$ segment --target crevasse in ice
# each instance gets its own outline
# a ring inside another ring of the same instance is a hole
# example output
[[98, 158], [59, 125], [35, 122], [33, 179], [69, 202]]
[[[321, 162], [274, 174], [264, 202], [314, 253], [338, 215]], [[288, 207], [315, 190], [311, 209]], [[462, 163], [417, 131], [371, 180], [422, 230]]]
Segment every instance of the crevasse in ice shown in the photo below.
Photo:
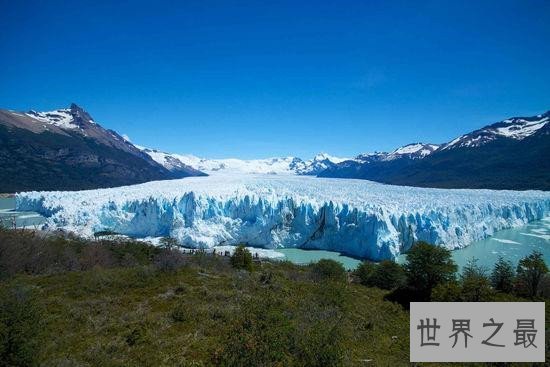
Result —
[[51, 228], [60, 228], [89, 236], [96, 232], [107, 230], [135, 237], [173, 236], [182, 246], [208, 248], [220, 245], [246, 244], [265, 248], [292, 247], [338, 251], [353, 256], [375, 260], [392, 258], [405, 251], [418, 239], [449, 248], [458, 248], [491, 235], [496, 231], [521, 225], [548, 216], [550, 212], [550, 193], [538, 191], [450, 190], [392, 186], [361, 180], [337, 179], [279, 175], [219, 175], [153, 182], [117, 188], [70, 192], [29, 192], [17, 194], [17, 209], [37, 211], [48, 218], [47, 225]]

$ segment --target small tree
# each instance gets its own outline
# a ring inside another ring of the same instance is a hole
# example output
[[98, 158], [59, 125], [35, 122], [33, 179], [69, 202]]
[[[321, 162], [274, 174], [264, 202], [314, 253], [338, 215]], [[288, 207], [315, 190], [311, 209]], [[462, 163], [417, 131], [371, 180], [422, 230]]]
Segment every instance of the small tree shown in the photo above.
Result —
[[550, 298], [550, 273], [546, 273], [542, 278], [538, 286], [538, 292], [539, 296], [546, 298]]
[[370, 276], [366, 281], [366, 285], [388, 290], [396, 288], [404, 284], [405, 282], [405, 275], [402, 266], [393, 261], [389, 260], [384, 260], [375, 266], [374, 270]]
[[231, 258], [231, 263], [234, 268], [238, 269], [242, 269], [250, 271], [254, 270], [253, 269], [253, 262], [252, 255], [249, 250], [246, 249], [244, 245], [239, 245], [235, 250]]
[[448, 282], [454, 280], [457, 267], [452, 258], [450, 250], [439, 246], [431, 245], [425, 242], [417, 242], [407, 254], [407, 261], [404, 266], [409, 286], [414, 287], [419, 293], [417, 298], [428, 300], [434, 287], [441, 283]]
[[341, 281], [346, 281], [347, 277], [346, 271], [342, 265], [342, 264], [334, 260], [326, 259], [321, 259], [316, 263], [312, 264], [311, 267], [312, 274], [315, 280], [320, 281], [326, 280]]
[[508, 293], [512, 292], [515, 273], [511, 261], [506, 261], [503, 257], [499, 257], [499, 258], [495, 264], [491, 276], [491, 283], [494, 289], [503, 292]]
[[462, 297], [462, 289], [460, 285], [457, 281], [450, 281], [452, 282], [441, 283], [436, 286], [432, 291], [431, 300], [435, 302], [454, 302], [461, 301]]
[[462, 286], [461, 297], [463, 301], [474, 302], [489, 301], [493, 293], [493, 292], [490, 286], [490, 282], [488, 278], [486, 269], [478, 264], [478, 259], [472, 257], [463, 269], [461, 277]]
[[541, 253], [537, 251], [533, 251], [533, 253], [519, 261], [516, 272], [517, 276], [517, 286], [516, 288], [520, 294], [531, 298], [537, 296], [538, 292], [539, 284], [544, 275], [548, 272], [548, 268], [544, 261]]
[[368, 281], [371, 276], [376, 268], [376, 265], [373, 263], [368, 261], [364, 261], [355, 269], [354, 274], [359, 280], [360, 283], [368, 286]]

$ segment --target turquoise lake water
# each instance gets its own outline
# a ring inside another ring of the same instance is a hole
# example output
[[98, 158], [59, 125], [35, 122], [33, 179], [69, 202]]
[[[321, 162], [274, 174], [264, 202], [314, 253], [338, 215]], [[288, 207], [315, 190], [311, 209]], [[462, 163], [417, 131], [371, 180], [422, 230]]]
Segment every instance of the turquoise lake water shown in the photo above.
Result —
[[[452, 251], [454, 261], [462, 268], [472, 257], [478, 258], [478, 264], [491, 270], [499, 255], [512, 262], [515, 266], [520, 259], [528, 255], [534, 250], [536, 250], [542, 253], [546, 262], [550, 265], [550, 218], [546, 218], [545, 220], [534, 222], [518, 228], [499, 231], [495, 235], [484, 240], [475, 242], [465, 248]], [[306, 264], [317, 261], [321, 259], [332, 259], [340, 262], [348, 269], [355, 269], [361, 261], [335, 252], [313, 250], [291, 249], [277, 249], [276, 251], [284, 254], [287, 260], [299, 264]], [[406, 255], [401, 255], [396, 262], [403, 263], [406, 259]]]
[[281, 253], [285, 255], [285, 259], [297, 264], [304, 265], [311, 263], [316, 262], [322, 259], [330, 259], [335, 260], [343, 264], [346, 269], [352, 270], [356, 268], [362, 261], [357, 259], [342, 255], [337, 252], [326, 251], [320, 250], [307, 250], [292, 248], [285, 248], [283, 249], [276, 249], [276, 251]]
[[0, 225], [2, 225], [11, 228], [14, 226], [14, 220], [17, 228], [26, 227], [33, 227], [42, 224], [45, 220], [42, 216], [37, 213], [31, 212], [21, 212], [15, 211], [15, 198], [0, 198]]
[[453, 257], [456, 263], [460, 266], [465, 265], [467, 261], [473, 257], [478, 258], [478, 264], [486, 267], [491, 268], [500, 256], [512, 262], [515, 267], [520, 259], [528, 255], [534, 250], [536, 250], [542, 253], [546, 263], [550, 265], [550, 218], [545, 218], [544, 220], [531, 223], [522, 227], [497, 232], [495, 235], [484, 240], [478, 241], [465, 248], [453, 251]]

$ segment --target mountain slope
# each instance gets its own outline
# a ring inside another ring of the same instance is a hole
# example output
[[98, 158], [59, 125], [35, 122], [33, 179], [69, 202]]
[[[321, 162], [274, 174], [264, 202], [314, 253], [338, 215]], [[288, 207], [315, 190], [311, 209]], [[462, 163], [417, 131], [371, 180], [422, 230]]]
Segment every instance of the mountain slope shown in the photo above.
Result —
[[157, 163], [114, 131], [105, 129], [95, 122], [88, 113], [74, 103], [70, 108], [47, 112], [34, 112], [23, 113], [6, 110], [0, 110], [0, 192], [10, 192], [30, 190], [76, 190], [118, 186], [149, 181], [184, 177], [176, 175]]
[[532, 117], [518, 117], [505, 120], [461, 136], [443, 145], [424, 157], [406, 157], [402, 156], [397, 159], [387, 159], [391, 154], [383, 153], [359, 156], [356, 161], [346, 161], [324, 171], [318, 176], [325, 177], [358, 178], [392, 184], [428, 187], [451, 188], [479, 188], [502, 189], [535, 189], [550, 190], [550, 112]]
[[185, 164], [179, 155], [162, 152], [154, 149], [151, 149], [135, 145], [137, 147], [143, 152], [156, 162], [161, 165], [168, 170], [175, 176], [178, 178], [181, 178], [191, 176], [206, 176], [206, 174], [194, 168], [187, 164]]

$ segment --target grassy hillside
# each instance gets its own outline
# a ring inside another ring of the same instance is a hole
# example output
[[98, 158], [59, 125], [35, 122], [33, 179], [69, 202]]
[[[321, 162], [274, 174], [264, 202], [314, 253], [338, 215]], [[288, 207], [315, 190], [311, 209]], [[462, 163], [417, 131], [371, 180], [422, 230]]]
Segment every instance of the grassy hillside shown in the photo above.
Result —
[[316, 267], [297, 266], [289, 263], [255, 263], [252, 272], [234, 269], [228, 258], [202, 254], [184, 255], [174, 250], [156, 248], [135, 242], [87, 241], [78, 238], [44, 237], [27, 232], [0, 230], [0, 312], [0, 335], [11, 340], [3, 343], [5, 355], [17, 356], [23, 365], [62, 366], [252, 366], [408, 366], [409, 335], [408, 312], [398, 305], [384, 300], [387, 291], [361, 285], [348, 274], [341, 277], [323, 277]]

